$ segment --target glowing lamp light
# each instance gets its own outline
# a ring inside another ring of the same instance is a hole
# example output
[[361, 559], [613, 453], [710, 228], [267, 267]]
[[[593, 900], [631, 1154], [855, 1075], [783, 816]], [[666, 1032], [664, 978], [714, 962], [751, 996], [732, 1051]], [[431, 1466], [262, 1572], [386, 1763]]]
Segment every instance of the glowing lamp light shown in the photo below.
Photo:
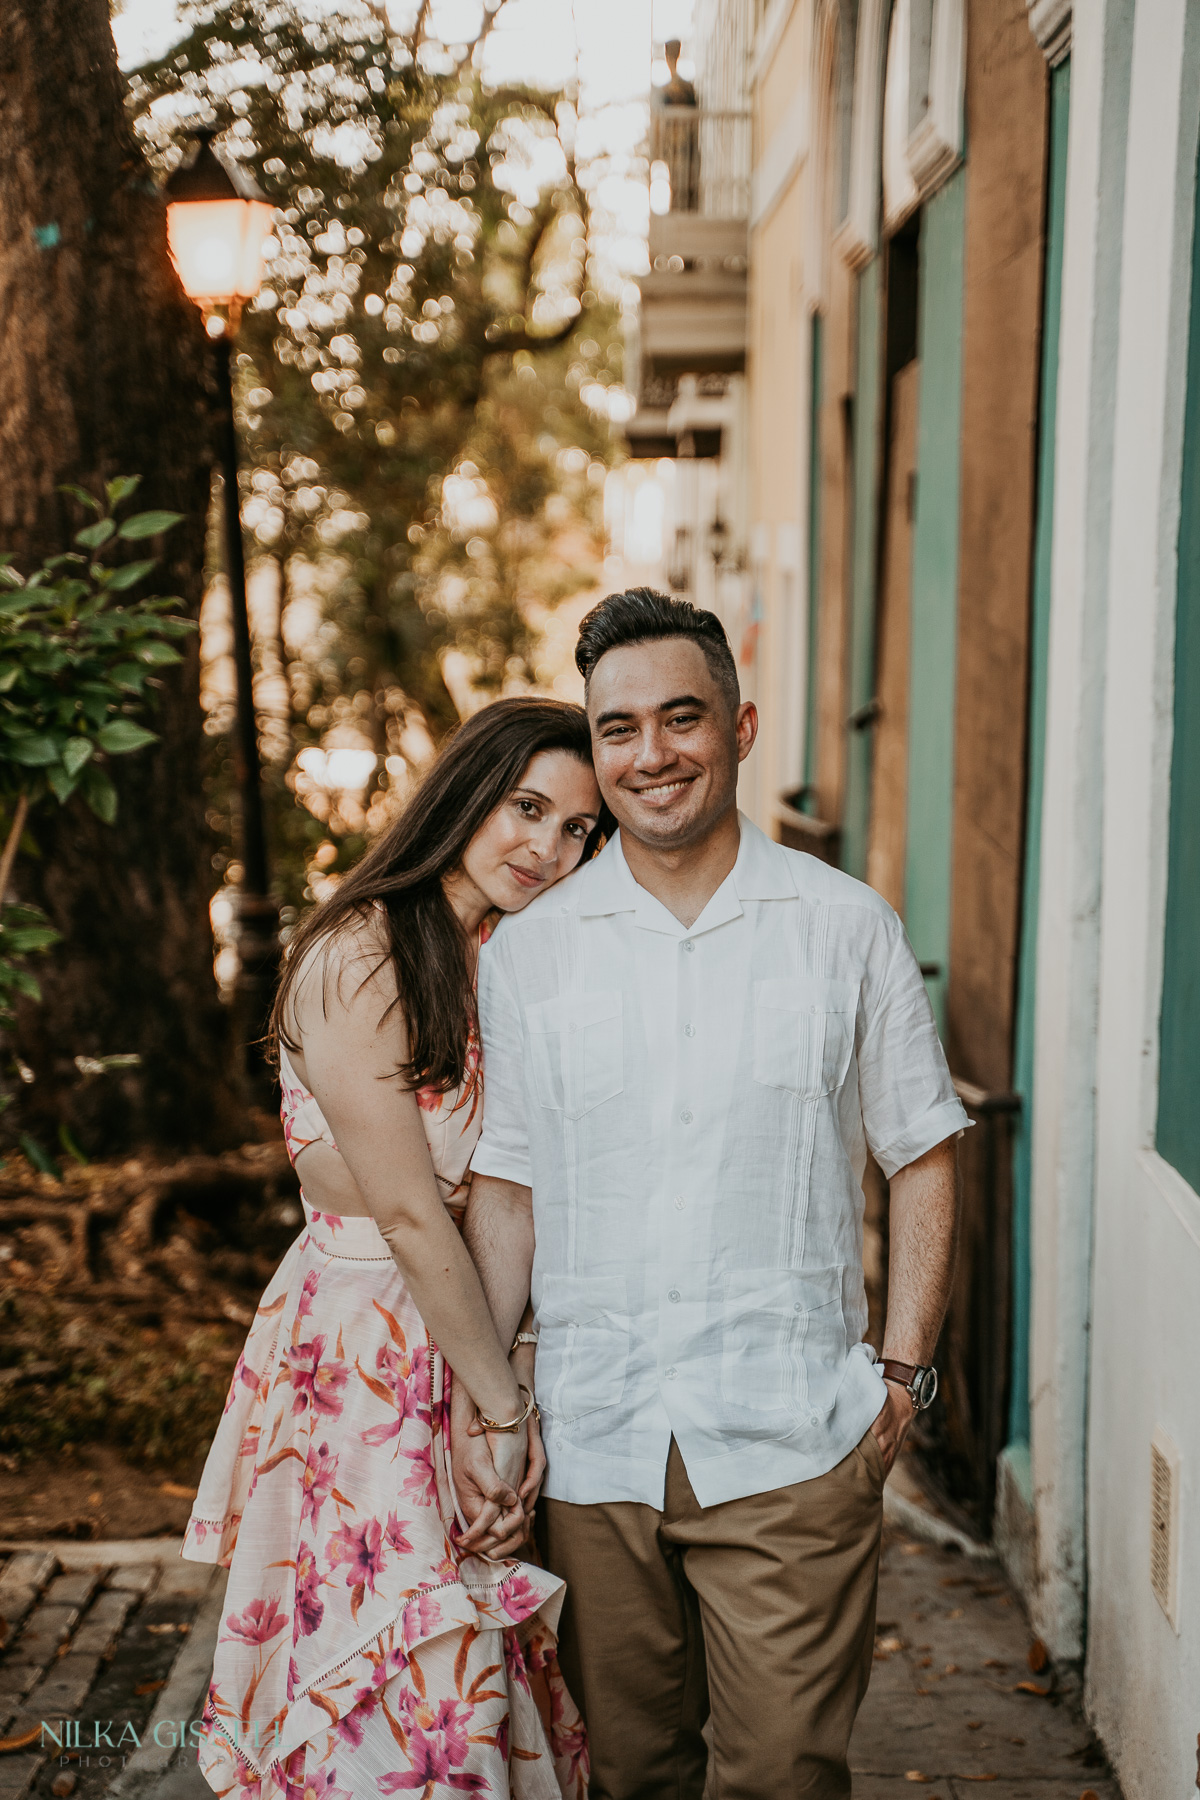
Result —
[[265, 243], [273, 224], [274, 208], [247, 173], [237, 163], [220, 158], [212, 146], [211, 134], [203, 134], [192, 160], [179, 168], [166, 184], [168, 245], [185, 292], [207, 315], [219, 306], [228, 307], [235, 322], [243, 304], [257, 295], [262, 279]]

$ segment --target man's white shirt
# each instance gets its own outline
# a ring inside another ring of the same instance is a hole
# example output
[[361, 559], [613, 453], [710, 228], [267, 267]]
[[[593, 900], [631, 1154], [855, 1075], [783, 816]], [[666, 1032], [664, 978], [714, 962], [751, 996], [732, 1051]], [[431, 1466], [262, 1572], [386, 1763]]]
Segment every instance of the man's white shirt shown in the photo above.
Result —
[[546, 1494], [569, 1503], [636, 1501], [661, 1509], [669, 1442], [675, 1436], [697, 1499], [704, 1507], [822, 1475], [852, 1449], [880, 1410], [887, 1392], [863, 1340], [867, 1317], [862, 1264], [863, 1176], [868, 1146], [888, 1177], [970, 1123], [954, 1092], [918, 965], [896, 914], [874, 891], [811, 857], [783, 849], [742, 816], [737, 864], [689, 929], [634, 880], [615, 837], [595, 859], [501, 924], [479, 957], [479, 1014], [484, 1053], [485, 1122], [472, 1169], [532, 1187], [536, 1243], [532, 1287], [538, 1333], [536, 1384], [549, 1461]]

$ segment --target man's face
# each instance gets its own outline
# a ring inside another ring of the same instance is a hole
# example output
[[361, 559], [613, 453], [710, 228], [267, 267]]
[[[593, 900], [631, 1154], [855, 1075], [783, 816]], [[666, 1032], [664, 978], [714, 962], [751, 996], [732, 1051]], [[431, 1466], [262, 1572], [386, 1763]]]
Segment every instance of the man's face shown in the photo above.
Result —
[[687, 638], [673, 638], [619, 647], [601, 656], [590, 677], [587, 706], [593, 741], [596, 773], [604, 798], [624, 832], [651, 848], [682, 849], [699, 840], [735, 803], [738, 766], [753, 745], [758, 719], [752, 702], [731, 710], [698, 644]]

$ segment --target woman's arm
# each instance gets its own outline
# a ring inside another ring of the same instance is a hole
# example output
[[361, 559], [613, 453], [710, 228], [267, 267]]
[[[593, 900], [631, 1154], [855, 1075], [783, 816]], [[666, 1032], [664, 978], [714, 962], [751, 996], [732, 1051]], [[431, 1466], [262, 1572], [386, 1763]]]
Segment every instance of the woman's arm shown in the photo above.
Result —
[[[415, 1094], [406, 1090], [395, 1071], [407, 1054], [406, 1027], [400, 1006], [383, 1016], [397, 994], [390, 960], [371, 972], [380, 955], [379, 939], [369, 925], [351, 937], [348, 933], [315, 955], [295, 986], [294, 1012], [309, 1086], [332, 1129], [341, 1154], [383, 1236], [425, 1324], [458, 1379], [488, 1416], [506, 1420], [518, 1414], [525, 1402], [495, 1329], [476, 1270], [439, 1194]], [[488, 1435], [499, 1477], [515, 1490], [525, 1466], [526, 1433]]]

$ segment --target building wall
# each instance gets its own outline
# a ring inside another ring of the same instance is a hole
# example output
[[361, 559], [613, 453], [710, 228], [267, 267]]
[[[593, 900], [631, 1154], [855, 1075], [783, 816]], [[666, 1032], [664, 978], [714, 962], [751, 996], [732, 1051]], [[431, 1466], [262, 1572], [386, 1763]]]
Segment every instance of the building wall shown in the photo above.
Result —
[[1025, 0], [970, 0], [967, 10], [966, 102], [970, 148], [967, 166], [957, 676], [947, 1048], [955, 1071], [984, 1089], [1005, 1090], [1012, 1082], [1012, 1029], [1019, 928], [1026, 762], [1026, 706], [1036, 463], [1048, 84], [1044, 58], [1028, 28]]
[[[1088, 1487], [1089, 1583], [1088, 1698], [1132, 1800], [1186, 1793], [1194, 1778], [1200, 1690], [1200, 1407], [1193, 1375], [1196, 1319], [1200, 1317], [1200, 1196], [1157, 1154], [1154, 1144], [1170, 783], [1171, 708], [1184, 407], [1192, 281], [1197, 136], [1200, 123], [1200, 14], [1184, 0], [1161, 0], [1135, 14], [1129, 98], [1111, 519], [1111, 577], [1106, 656], [1097, 1072], [1097, 1136]], [[1164, 1430], [1182, 1459], [1177, 1618], [1173, 1626], [1152, 1594], [1150, 1582], [1150, 1437]]]
[[804, 311], [803, 231], [805, 198], [804, 107], [809, 85], [809, 8], [790, 4], [773, 12], [774, 52], [761, 72], [754, 98], [755, 167], [750, 235], [750, 284], [747, 371], [750, 441], [750, 507], [753, 551], [751, 617], [739, 646], [745, 691], [760, 704], [760, 736], [741, 778], [740, 803], [771, 836], [777, 835], [777, 804], [781, 793], [799, 786], [803, 773], [806, 588], [801, 546], [806, 510], [802, 491], [808, 474], [804, 427], [808, 409], [808, 363]]

